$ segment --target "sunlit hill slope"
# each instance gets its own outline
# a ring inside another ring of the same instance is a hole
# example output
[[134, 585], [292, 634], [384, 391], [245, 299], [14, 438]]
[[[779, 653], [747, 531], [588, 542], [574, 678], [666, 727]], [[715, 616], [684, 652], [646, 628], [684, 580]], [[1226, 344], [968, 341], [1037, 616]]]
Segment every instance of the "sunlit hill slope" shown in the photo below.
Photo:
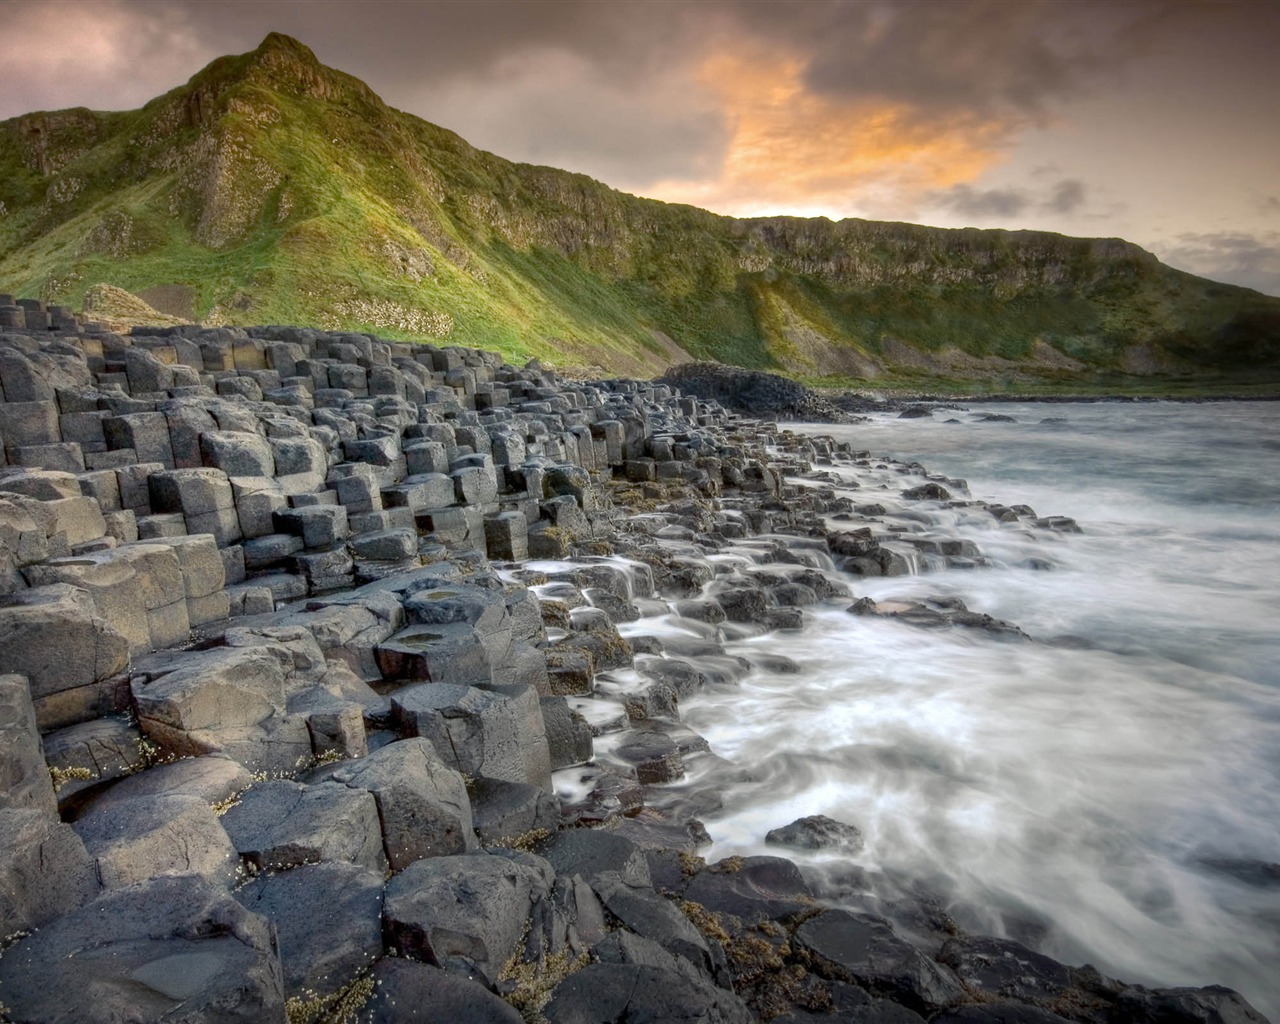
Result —
[[626, 195], [579, 174], [511, 162], [475, 149], [453, 133], [386, 106], [364, 83], [320, 64], [300, 42], [273, 33], [253, 53], [218, 59], [180, 87], [133, 112], [37, 112], [0, 123], [0, 289], [79, 307], [87, 288], [102, 281], [140, 295], [162, 312], [209, 323], [296, 323], [495, 348], [516, 360], [533, 356], [636, 375], [694, 356], [811, 376], [1069, 380], [1117, 373], [1263, 381], [1280, 378], [1280, 300], [1172, 270], [1132, 243], [1023, 231], [947, 230], [872, 221], [783, 218], [740, 220]]

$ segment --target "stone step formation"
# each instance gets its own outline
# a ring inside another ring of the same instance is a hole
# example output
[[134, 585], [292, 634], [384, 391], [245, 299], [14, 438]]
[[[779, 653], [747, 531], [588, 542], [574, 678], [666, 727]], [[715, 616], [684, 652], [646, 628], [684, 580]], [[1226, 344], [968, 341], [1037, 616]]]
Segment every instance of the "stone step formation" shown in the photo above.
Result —
[[[0, 878], [0, 1002], [7, 1020], [818, 1021], [1262, 1020], [1229, 989], [1148, 990], [1054, 962], [1011, 941], [965, 935], [935, 904], [903, 893], [905, 927], [846, 905], [784, 857], [732, 858], [708, 865], [696, 854], [709, 840], [697, 814], [712, 798], [677, 785], [692, 765], [716, 765], [705, 741], [679, 722], [679, 700], [705, 686], [733, 685], [751, 666], [723, 651], [727, 631], [797, 628], [806, 605], [849, 602], [847, 579], [904, 572], [917, 553], [963, 568], [983, 563], [972, 543], [922, 534], [914, 507], [951, 502], [1013, 528], [1070, 531], [1072, 522], [953, 498], [964, 485], [738, 416], [661, 383], [563, 380], [537, 363], [516, 369], [490, 353], [291, 327], [138, 329], [124, 337], [34, 304], [0, 300]], [[975, 626], [1020, 639], [1021, 631], [959, 605], [879, 607], [863, 598], [848, 609], [928, 626]], [[807, 817], [768, 838], [797, 849], [857, 850], [855, 827]], [[877, 481], [877, 502], [856, 508], [826, 485], [839, 470]], [[690, 629], [681, 638], [645, 633], [645, 624], [674, 613]], [[739, 569], [705, 555], [744, 552]]]

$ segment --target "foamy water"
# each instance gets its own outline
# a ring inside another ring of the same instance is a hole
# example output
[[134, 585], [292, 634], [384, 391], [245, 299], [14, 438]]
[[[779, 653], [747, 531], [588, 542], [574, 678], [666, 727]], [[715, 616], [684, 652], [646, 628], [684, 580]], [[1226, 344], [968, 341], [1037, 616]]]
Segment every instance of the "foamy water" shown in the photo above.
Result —
[[[1001, 405], [906, 422], [885, 415], [866, 425], [805, 428], [969, 481], [971, 496], [1077, 518], [1083, 534], [1057, 534], [998, 524], [989, 515], [923, 505], [926, 530], [975, 541], [991, 565], [872, 580], [847, 578], [857, 596], [888, 599], [958, 596], [972, 609], [1014, 622], [1035, 639], [1011, 643], [977, 630], [934, 630], [846, 614], [840, 602], [806, 610], [805, 629], [729, 643], [731, 652], [784, 654], [800, 664], [798, 675], [754, 671], [736, 686], [718, 688], [682, 703], [682, 717], [709, 740], [715, 753], [752, 771], [753, 782], [725, 789], [723, 810], [706, 818], [715, 845], [709, 857], [770, 852], [763, 833], [803, 815], [822, 813], [862, 828], [867, 848], [854, 858], [872, 880], [908, 875], [926, 882], [968, 930], [1018, 937], [1069, 963], [1089, 963], [1126, 980], [1158, 985], [1221, 983], [1239, 989], [1260, 1011], [1280, 1018], [1280, 759], [1280, 404], [1237, 403], [1208, 405]], [[858, 503], [896, 499], [895, 480], [849, 492]], [[1016, 423], [977, 422], [979, 413], [1014, 415]]]

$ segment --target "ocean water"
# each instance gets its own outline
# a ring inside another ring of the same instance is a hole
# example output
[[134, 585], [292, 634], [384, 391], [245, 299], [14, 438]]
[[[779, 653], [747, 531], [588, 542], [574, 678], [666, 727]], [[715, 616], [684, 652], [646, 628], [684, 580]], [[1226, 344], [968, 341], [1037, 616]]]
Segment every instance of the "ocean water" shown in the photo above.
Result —
[[[867, 846], [852, 859], [871, 891], [918, 879], [969, 930], [1018, 938], [1064, 961], [1151, 986], [1224, 984], [1240, 990], [1262, 1012], [1280, 1021], [1280, 403], [1000, 404], [905, 421], [885, 414], [864, 425], [801, 427], [968, 482], [969, 496], [1075, 518], [1083, 532], [1073, 535], [1000, 524], [983, 512], [926, 505], [910, 513], [927, 534], [973, 540], [989, 564], [965, 571], [917, 557], [918, 574], [850, 581], [855, 595], [884, 600], [951, 597], [1022, 628], [1033, 639], [1014, 643], [979, 630], [930, 630], [878, 618], [850, 616], [838, 602], [807, 610], [805, 630], [739, 639], [731, 651], [788, 655], [800, 672], [754, 671], [736, 686], [716, 688], [682, 704], [682, 716], [722, 758], [751, 769], [752, 784], [725, 788], [723, 806], [705, 821], [716, 843], [708, 857], [780, 852], [762, 843], [765, 831], [818, 812], [859, 826]], [[863, 480], [849, 494], [859, 503], [896, 498], [895, 483]], [[813, 854], [811, 867], [847, 868], [849, 859]], [[1017, 422], [982, 422], [992, 412]]]

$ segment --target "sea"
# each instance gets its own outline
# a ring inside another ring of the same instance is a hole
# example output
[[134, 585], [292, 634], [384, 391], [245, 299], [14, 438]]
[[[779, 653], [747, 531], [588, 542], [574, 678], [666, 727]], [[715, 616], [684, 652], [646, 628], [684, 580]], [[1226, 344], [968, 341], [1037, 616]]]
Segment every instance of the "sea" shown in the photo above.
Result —
[[[749, 768], [751, 783], [729, 787], [705, 823], [714, 841], [707, 858], [783, 852], [762, 842], [765, 833], [803, 815], [823, 814], [861, 828], [866, 846], [855, 855], [786, 852], [817, 872], [857, 870], [862, 891], [927, 893], [968, 931], [1011, 937], [1072, 965], [1091, 963], [1105, 974], [1152, 986], [1223, 984], [1239, 990], [1259, 1011], [1280, 1022], [1280, 402], [1000, 403], [937, 409], [924, 420], [875, 413], [864, 424], [792, 426], [968, 484], [966, 497], [1075, 519], [1079, 534], [1001, 522], [979, 509], [927, 502], [912, 516], [938, 535], [972, 540], [982, 557], [965, 569], [916, 553], [902, 576], [847, 579], [855, 596], [886, 602], [951, 598], [1022, 629], [1031, 639], [1020, 641], [979, 629], [928, 629], [878, 616], [851, 616], [841, 600], [806, 609], [804, 629], [741, 637], [727, 646], [766, 667], [775, 654], [792, 660], [787, 672], [758, 667], [732, 687], [715, 687], [682, 703], [681, 717], [708, 740], [717, 758]], [[878, 490], [842, 477], [838, 465], [827, 484], [859, 503], [875, 502]]]

